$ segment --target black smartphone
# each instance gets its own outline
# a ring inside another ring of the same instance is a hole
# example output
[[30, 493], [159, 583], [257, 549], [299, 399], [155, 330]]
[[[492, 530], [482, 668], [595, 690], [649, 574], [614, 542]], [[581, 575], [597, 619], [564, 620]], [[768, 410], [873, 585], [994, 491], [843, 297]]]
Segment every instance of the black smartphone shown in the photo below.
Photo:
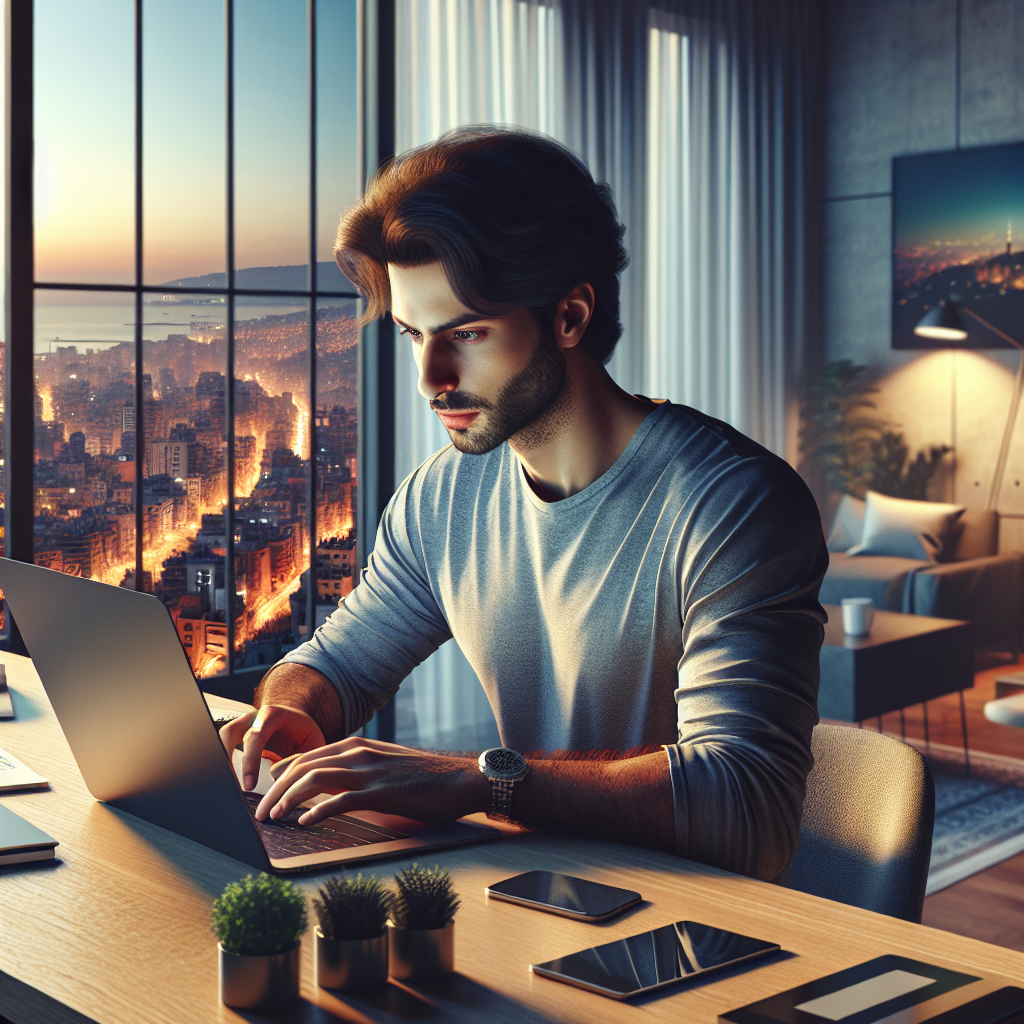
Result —
[[605, 920], [641, 901], [640, 893], [562, 874], [545, 871], [530, 871], [504, 880], [486, 888], [485, 892], [490, 897], [579, 920], [591, 922]]
[[779, 951], [779, 945], [694, 922], [681, 921], [657, 929], [604, 944], [543, 963], [531, 965], [532, 972], [619, 1000], [655, 990], [693, 976], [723, 969]]

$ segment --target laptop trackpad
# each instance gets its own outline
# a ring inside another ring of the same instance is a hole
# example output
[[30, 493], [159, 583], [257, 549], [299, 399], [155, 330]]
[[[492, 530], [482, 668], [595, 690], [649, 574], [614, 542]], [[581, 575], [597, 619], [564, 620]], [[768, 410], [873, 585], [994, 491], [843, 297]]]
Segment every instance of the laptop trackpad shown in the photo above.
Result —
[[[270, 759], [261, 757], [257, 783], [252, 791], [262, 796], [266, 794], [273, 784], [274, 780], [270, 772], [270, 767], [272, 763]], [[242, 750], [235, 749], [232, 753], [232, 764], [240, 786], [242, 781], [241, 771], [242, 757]]]

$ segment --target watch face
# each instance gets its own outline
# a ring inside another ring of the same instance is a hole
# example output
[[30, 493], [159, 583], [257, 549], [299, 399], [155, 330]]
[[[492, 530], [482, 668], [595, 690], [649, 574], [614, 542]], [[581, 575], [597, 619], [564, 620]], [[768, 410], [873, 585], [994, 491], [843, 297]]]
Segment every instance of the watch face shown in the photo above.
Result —
[[518, 752], [502, 748], [496, 748], [487, 752], [485, 758], [487, 767], [501, 775], [514, 775], [522, 771], [525, 766], [525, 758]]

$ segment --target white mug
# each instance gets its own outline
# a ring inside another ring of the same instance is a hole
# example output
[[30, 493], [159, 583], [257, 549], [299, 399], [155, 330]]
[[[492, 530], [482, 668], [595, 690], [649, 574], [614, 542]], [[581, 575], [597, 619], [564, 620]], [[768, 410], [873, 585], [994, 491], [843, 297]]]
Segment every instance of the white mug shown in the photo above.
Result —
[[844, 598], [841, 603], [844, 633], [851, 636], [863, 636], [869, 634], [874, 616], [873, 601], [869, 598]]

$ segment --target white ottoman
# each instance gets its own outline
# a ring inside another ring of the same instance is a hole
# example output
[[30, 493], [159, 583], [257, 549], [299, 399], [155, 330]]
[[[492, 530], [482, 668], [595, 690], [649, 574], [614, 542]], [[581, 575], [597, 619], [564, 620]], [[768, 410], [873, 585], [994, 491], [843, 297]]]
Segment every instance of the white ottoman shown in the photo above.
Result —
[[990, 701], [984, 705], [984, 713], [987, 720], [1004, 725], [1024, 728], [1024, 693], [1019, 693], [1010, 696]]

